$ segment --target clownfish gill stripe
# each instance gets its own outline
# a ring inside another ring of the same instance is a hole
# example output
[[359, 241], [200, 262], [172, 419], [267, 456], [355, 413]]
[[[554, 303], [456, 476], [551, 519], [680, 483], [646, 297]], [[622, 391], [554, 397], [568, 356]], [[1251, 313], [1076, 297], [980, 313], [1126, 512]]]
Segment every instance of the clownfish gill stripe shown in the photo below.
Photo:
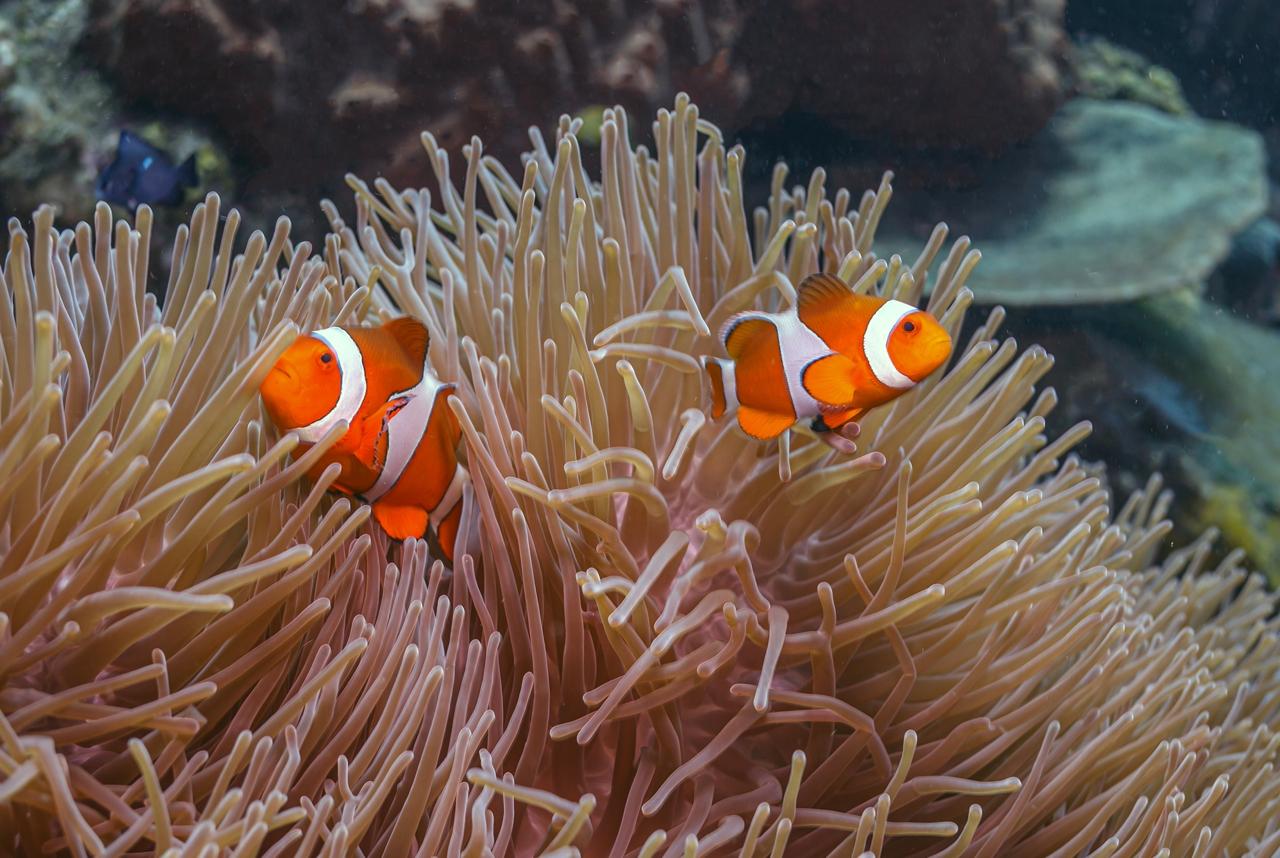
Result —
[[387, 427], [388, 438], [385, 460], [379, 476], [372, 487], [362, 494], [372, 504], [394, 487], [403, 475], [426, 432], [431, 419], [436, 397], [443, 384], [424, 366], [422, 376], [417, 384], [407, 390], [392, 394], [392, 398], [403, 396], [408, 398], [408, 403], [388, 420]]
[[312, 336], [324, 342], [336, 356], [341, 385], [339, 397], [334, 407], [326, 414], [312, 423], [294, 430], [302, 442], [313, 444], [317, 442], [340, 421], [352, 422], [364, 400], [366, 393], [366, 379], [362, 354], [358, 345], [347, 332], [337, 326], [312, 332]]
[[869, 321], [864, 336], [863, 346], [865, 357], [876, 378], [885, 386], [896, 389], [906, 389], [914, 386], [915, 382], [899, 370], [888, 351], [889, 339], [901, 319], [918, 309], [898, 300], [890, 300], [877, 309]]

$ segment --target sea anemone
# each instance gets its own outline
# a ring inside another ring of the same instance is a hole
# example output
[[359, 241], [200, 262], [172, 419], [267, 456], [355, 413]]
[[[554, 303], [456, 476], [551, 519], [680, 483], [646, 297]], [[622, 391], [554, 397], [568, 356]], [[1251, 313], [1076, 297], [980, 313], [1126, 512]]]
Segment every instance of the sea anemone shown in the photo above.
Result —
[[[1275, 599], [1233, 554], [1210, 569], [1211, 536], [1162, 558], [1167, 500], [1156, 481], [1114, 513], [1102, 476], [1068, 454], [1089, 427], [1046, 437], [1053, 390], [1035, 391], [1053, 362], [1042, 349], [998, 341], [999, 309], [978, 326], [947, 370], [863, 419], [855, 453], [801, 431], [766, 446], [706, 417], [697, 357], [716, 349], [714, 331], [737, 309], [784, 307], [807, 272], [834, 271], [861, 290], [922, 301], [958, 336], [978, 254], [939, 226], [913, 264], [871, 252], [890, 182], [860, 198], [826, 192], [822, 170], [790, 191], [779, 166], [768, 208], [745, 214], [742, 157], [683, 97], [654, 123], [655, 151], [632, 146], [623, 110], [604, 112], [600, 181], [589, 180], [567, 117], [549, 146], [537, 132], [519, 181], [471, 140], [461, 190], [451, 182], [447, 155], [425, 134], [440, 193], [354, 180], [355, 226], [324, 204], [333, 229], [321, 250], [290, 240], [287, 222], [237, 248], [238, 217], [211, 195], [178, 234], [163, 309], [147, 295], [150, 215], [58, 233], [49, 208], [36, 212], [32, 238], [12, 222], [0, 319], [0, 850], [16, 854], [321, 855], [1046, 855], [1271, 854], [1280, 844], [1277, 716], [1280, 706]], [[298, 330], [408, 313], [429, 325], [436, 374], [452, 382], [474, 491], [465, 552], [449, 570], [419, 541], [391, 544], [350, 500], [326, 496], [336, 465], [314, 484], [300, 479], [324, 444], [291, 461], [297, 438], [266, 430], [255, 388]]]

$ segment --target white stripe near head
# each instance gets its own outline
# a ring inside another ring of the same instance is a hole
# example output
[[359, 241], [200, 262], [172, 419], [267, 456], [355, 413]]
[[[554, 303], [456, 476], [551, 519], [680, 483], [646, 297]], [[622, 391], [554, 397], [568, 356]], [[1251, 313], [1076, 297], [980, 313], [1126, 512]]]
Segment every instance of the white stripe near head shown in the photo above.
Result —
[[869, 365], [877, 379], [889, 388], [906, 389], [914, 386], [915, 382], [900, 371], [893, 361], [888, 349], [889, 339], [900, 321], [906, 316], [917, 311], [917, 308], [896, 300], [889, 300], [874, 313], [866, 328], [863, 345], [865, 355]]
[[365, 398], [366, 390], [366, 379], [361, 351], [356, 343], [346, 331], [337, 326], [312, 332], [311, 335], [325, 343], [336, 357], [340, 378], [341, 387], [337, 403], [328, 413], [312, 423], [294, 430], [303, 443], [316, 443], [340, 421], [352, 422]]

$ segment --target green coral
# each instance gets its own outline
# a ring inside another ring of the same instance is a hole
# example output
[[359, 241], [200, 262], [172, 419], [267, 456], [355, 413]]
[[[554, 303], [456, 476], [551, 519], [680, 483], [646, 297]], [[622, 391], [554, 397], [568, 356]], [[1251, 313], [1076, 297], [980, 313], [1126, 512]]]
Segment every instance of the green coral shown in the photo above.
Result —
[[1108, 369], [1109, 384], [1121, 383], [1125, 396], [1114, 401], [1120, 413], [1102, 417], [1100, 443], [1108, 449], [1110, 460], [1124, 463], [1139, 472], [1164, 471], [1179, 500], [1174, 517], [1185, 537], [1213, 526], [1228, 536], [1227, 542], [1243, 548], [1257, 568], [1280, 586], [1280, 436], [1268, 429], [1280, 425], [1280, 394], [1273, 380], [1280, 376], [1280, 337], [1216, 308], [1190, 293], [1176, 293], [1075, 317], [1073, 336], [1087, 329], [1089, 342], [1105, 343], [1093, 356]]
[[235, 172], [231, 161], [222, 148], [199, 130], [186, 124], [177, 124], [160, 120], [153, 120], [135, 129], [135, 133], [146, 141], [168, 153], [176, 162], [180, 162], [191, 154], [195, 154], [199, 183], [193, 188], [188, 189], [182, 206], [191, 206], [211, 190], [226, 194], [235, 187]]
[[596, 147], [600, 145], [605, 112], [605, 106], [597, 104], [585, 106], [577, 112], [575, 117], [583, 122], [576, 135], [581, 144], [590, 147]]
[[1275, 571], [1280, 560], [1280, 516], [1275, 509], [1260, 509], [1256, 499], [1246, 487], [1239, 485], [1210, 485], [1191, 515], [1190, 529], [1216, 528], [1225, 537], [1224, 542], [1240, 548], [1266, 568], [1273, 583], [1280, 583]]
[[1137, 52], [1114, 44], [1102, 38], [1092, 36], [1076, 47], [1075, 64], [1076, 89], [1081, 95], [1102, 100], [1118, 100], [1138, 102], [1170, 114], [1186, 116], [1194, 113], [1186, 99], [1178, 80], [1169, 70], [1150, 61]]
[[[74, 49], [87, 23], [87, 0], [10, 0], [0, 3], [0, 207], [9, 212], [28, 212], [44, 201], [53, 203], [61, 218], [72, 220], [89, 217], [95, 201], [93, 190], [98, 171], [114, 154], [124, 111], [108, 82], [81, 59]], [[195, 151], [201, 184], [182, 202], [185, 208], [210, 189], [229, 191], [235, 187], [232, 163], [220, 146], [195, 126], [153, 120], [136, 129], [141, 136], [180, 159]]]
[[77, 59], [72, 49], [85, 26], [87, 11], [85, 0], [11, 0], [0, 5], [0, 78], [5, 84], [0, 95], [0, 197], [7, 211], [30, 211], [41, 201], [51, 201], [68, 217], [79, 217], [91, 210], [94, 167], [91, 157], [95, 142], [107, 127], [116, 108], [113, 96], [104, 81]]

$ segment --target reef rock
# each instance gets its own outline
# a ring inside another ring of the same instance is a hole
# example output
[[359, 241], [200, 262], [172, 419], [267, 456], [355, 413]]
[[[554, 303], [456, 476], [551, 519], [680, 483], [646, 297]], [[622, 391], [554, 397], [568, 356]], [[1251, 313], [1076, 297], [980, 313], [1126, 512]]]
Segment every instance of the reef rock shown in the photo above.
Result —
[[1070, 28], [1076, 33], [1098, 33], [1159, 60], [1180, 80], [1193, 107], [1204, 114], [1225, 117], [1275, 134], [1280, 133], [1280, 67], [1275, 58], [1275, 46], [1280, 38], [1280, 4], [1266, 0], [1162, 0], [1157, 4], [1118, 0], [1092, 0], [1073, 4], [1068, 15]]
[[111, 125], [116, 107], [109, 90], [99, 76], [72, 57], [71, 47], [85, 24], [85, 0], [14, 0], [0, 4], [0, 208], [7, 213], [29, 212], [42, 202], [52, 203], [61, 214], [74, 218], [88, 217], [92, 211], [92, 191], [96, 157], [103, 152], [100, 141]]
[[977, 185], [968, 189], [904, 195], [894, 221], [880, 230], [884, 244], [901, 247], [909, 234], [918, 244], [927, 236], [926, 221], [945, 206], [951, 226], [983, 248], [984, 262], [972, 285], [979, 301], [1015, 305], [1060, 305], [1116, 302], [1200, 285], [1230, 251], [1233, 237], [1263, 214], [1267, 199], [1264, 146], [1258, 134], [1231, 124], [1165, 114], [1140, 104], [1078, 99], [1068, 103], [1033, 142], [981, 170]]
[[1280, 424], [1280, 336], [1186, 292], [1104, 307], [1058, 308], [1013, 314], [1007, 324], [1010, 332], [1043, 345], [1057, 356], [1059, 369], [1050, 376], [1062, 399], [1054, 418], [1066, 426], [1088, 414], [1095, 430], [1083, 450], [1087, 456], [1105, 460], [1117, 494], [1144, 484], [1152, 472], [1161, 472], [1177, 497], [1172, 517], [1185, 536], [1213, 526], [1248, 553], [1274, 584], [1280, 584], [1280, 435], [1269, 429]]
[[417, 186], [429, 172], [418, 134], [428, 128], [443, 147], [454, 152], [477, 132], [493, 154], [513, 156], [527, 148], [529, 125], [547, 126], [564, 110], [591, 115], [602, 104], [621, 103], [636, 115], [647, 115], [684, 89], [729, 131], [790, 112], [820, 115], [843, 133], [882, 143], [994, 149], [1041, 129], [1062, 98], [1063, 0], [966, 0], [949, 4], [900, 4], [893, 0], [843, 0], [821, 4], [806, 0], [612, 0], [452, 0], [369, 0], [332, 6], [319, 15], [309, 0], [254, 4], [240, 0], [90, 0], [93, 25], [83, 44], [131, 100], [209, 120], [224, 133], [266, 187], [311, 187], [349, 170]]
[[1063, 27], [1065, 0], [950, 0], [946, 3], [905, 3], [898, 0], [840, 0], [836, 2], [794, 0], [766, 4], [758, 21], [746, 31], [734, 58], [753, 71], [750, 111], [766, 119], [790, 109], [820, 116], [857, 139], [889, 142], [900, 147], [999, 149], [1039, 132], [1063, 101], [1068, 44]]
[[335, 5], [318, 14], [311, 0], [255, 4], [233, 0], [92, 0], [93, 26], [83, 45], [110, 71], [127, 97], [209, 120], [225, 133], [265, 186], [299, 188], [352, 171], [382, 175], [396, 183], [421, 184], [430, 169], [418, 137], [427, 128], [446, 149], [455, 151], [475, 133], [485, 137], [486, 149], [513, 154], [527, 149], [530, 124], [544, 126], [566, 108], [576, 111], [615, 100], [645, 116], [683, 87], [719, 111], [735, 111], [747, 91], [745, 75], [726, 65], [722, 51], [734, 40], [741, 17], [733, 1], [671, 0], [651, 4], [493, 0], [489, 3], [376, 0]]
[[1148, 105], [1164, 112], [1179, 115], [1194, 115], [1194, 111], [1187, 100], [1180, 82], [1170, 70], [1152, 62], [1141, 54], [1097, 36], [1085, 36], [1076, 44], [1071, 65], [1073, 88], [1078, 94], [1098, 99], [1131, 101]]

